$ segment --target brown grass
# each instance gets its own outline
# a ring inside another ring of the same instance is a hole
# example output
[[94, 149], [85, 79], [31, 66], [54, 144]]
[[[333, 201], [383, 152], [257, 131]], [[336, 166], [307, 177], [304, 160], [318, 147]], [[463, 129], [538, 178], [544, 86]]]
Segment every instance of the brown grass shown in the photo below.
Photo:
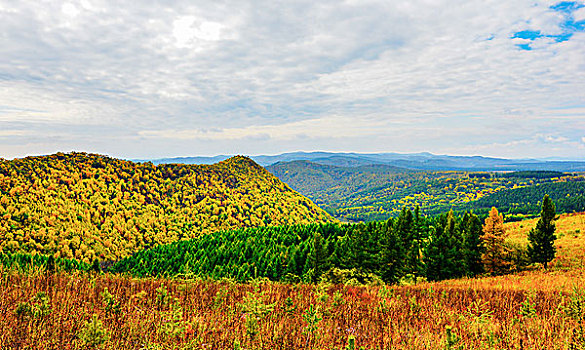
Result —
[[[446, 327], [452, 327], [458, 339], [456, 349], [512, 349], [568, 349], [578, 322], [566, 317], [560, 308], [568, 302], [574, 288], [585, 289], [585, 276], [583, 270], [570, 272], [532, 272], [524, 275], [441, 282], [399, 287], [365, 287], [290, 285], [267, 283], [255, 290], [253, 286], [226, 282], [138, 279], [115, 276], [65, 275], [45, 276], [41, 274], [27, 275], [4, 271], [0, 291], [0, 349], [90, 349], [79, 336], [86, 322], [97, 314], [110, 338], [96, 349], [233, 349], [237, 341], [245, 349], [343, 349], [351, 335], [355, 336], [357, 345], [369, 349], [446, 349]], [[247, 318], [253, 317], [251, 313], [243, 313], [241, 305], [247, 293], [268, 304], [274, 304], [274, 309], [258, 320], [258, 335], [252, 336]], [[49, 296], [50, 313], [44, 317], [19, 317], [16, 311], [20, 303], [32, 300], [38, 292], [44, 292]], [[101, 294], [106, 287], [121, 304], [120, 314], [109, 311]], [[531, 292], [535, 313], [533, 318], [520, 316], [522, 304]], [[311, 333], [306, 314], [312, 304], [322, 320], [315, 322], [315, 331]], [[160, 302], [157, 290], [163, 283], [169, 293], [170, 303]]]
[[[569, 270], [575, 268], [585, 268], [585, 213], [572, 213], [560, 215], [559, 219], [555, 221], [556, 227], [556, 233], [558, 238], [555, 243], [557, 250], [556, 258], [550, 264], [553, 269]], [[537, 218], [515, 222], [505, 223], [505, 229], [510, 235], [508, 240], [523, 244], [528, 244], [527, 236], [530, 230], [536, 226]]]

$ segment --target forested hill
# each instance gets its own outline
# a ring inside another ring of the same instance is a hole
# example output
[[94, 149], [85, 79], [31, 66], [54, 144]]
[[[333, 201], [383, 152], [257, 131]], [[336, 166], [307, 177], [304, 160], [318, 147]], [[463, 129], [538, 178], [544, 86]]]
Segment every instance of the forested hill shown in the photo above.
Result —
[[340, 200], [351, 197], [357, 193], [376, 188], [387, 187], [389, 183], [402, 180], [408, 174], [415, 171], [383, 164], [374, 164], [351, 167], [344, 167], [314, 163], [309, 161], [300, 160], [289, 162], [280, 162], [266, 167], [266, 169], [296, 190], [312, 199], [320, 206], [328, 206]]
[[486, 214], [494, 205], [507, 216], [519, 214], [536, 215], [540, 212], [540, 201], [546, 193], [554, 199], [560, 212], [580, 212], [585, 210], [585, 174], [550, 171], [488, 172], [448, 171], [416, 171], [384, 164], [375, 164], [347, 167], [320, 164], [308, 161], [278, 162], [267, 167], [269, 171], [340, 220], [352, 222], [382, 220], [398, 216], [404, 206], [412, 208], [419, 206], [422, 212], [427, 215], [436, 215], [450, 210], [461, 211], [472, 210], [476, 213]]
[[331, 217], [306, 198], [291, 189], [277, 178], [248, 158], [237, 156], [213, 165], [189, 165], [169, 164], [156, 166], [151, 163], [136, 163], [94, 154], [76, 153], [52, 155], [11, 160], [0, 160], [0, 249], [5, 252], [27, 252], [47, 254], [89, 262], [96, 258], [103, 260], [118, 259], [145, 248], [186, 238], [191, 238], [203, 233], [244, 227], [332, 221]]

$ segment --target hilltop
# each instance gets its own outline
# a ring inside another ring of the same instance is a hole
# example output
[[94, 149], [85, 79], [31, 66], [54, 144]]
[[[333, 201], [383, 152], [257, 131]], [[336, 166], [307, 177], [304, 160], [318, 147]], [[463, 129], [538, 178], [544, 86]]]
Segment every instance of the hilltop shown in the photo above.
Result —
[[246, 227], [331, 221], [331, 217], [306, 198], [299, 194], [247, 157], [236, 156], [213, 165], [155, 165], [151, 163], [137, 163], [95, 154], [77, 153], [58, 153], [52, 155], [0, 161], [0, 249], [5, 252], [23, 252], [47, 254], [89, 262], [96, 258], [104, 260], [116, 260], [148, 247], [194, 237], [203, 233]]

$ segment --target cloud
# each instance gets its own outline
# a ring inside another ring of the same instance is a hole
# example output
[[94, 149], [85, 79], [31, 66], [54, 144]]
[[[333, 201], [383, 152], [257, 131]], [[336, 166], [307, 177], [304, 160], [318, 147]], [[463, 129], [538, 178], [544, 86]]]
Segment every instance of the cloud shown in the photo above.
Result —
[[[192, 154], [269, 151], [276, 152], [294, 149], [330, 149], [354, 151], [428, 151], [444, 153], [463, 150], [510, 156], [547, 152], [546, 156], [578, 156], [582, 151], [569, 144], [580, 140], [585, 130], [585, 33], [579, 29], [584, 7], [567, 10], [554, 9], [551, 2], [476, 0], [452, 3], [445, 0], [397, 2], [377, 1], [297, 1], [293, 2], [221, 1], [208, 2], [174, 1], [124, 4], [108, 0], [28, 1], [10, 3], [0, 0], [0, 123], [16, 130], [29, 130], [15, 146], [14, 136], [0, 138], [0, 156], [11, 157], [67, 147], [142, 159], [156, 153], [164, 156], [193, 148]], [[534, 148], [534, 144], [555, 143], [556, 150]], [[556, 40], [567, 33], [567, 23], [574, 23], [566, 40]], [[541, 138], [534, 142], [533, 135], [550, 135], [551, 139]], [[505, 149], [507, 142], [520, 142]], [[519, 33], [540, 33], [530, 37]]]
[[336, 138], [359, 137], [374, 135], [379, 134], [379, 128], [384, 126], [380, 121], [372, 120], [357, 120], [353, 118], [349, 118], [339, 116], [335, 117], [330, 117], [297, 121], [284, 124], [274, 125], [260, 125], [248, 126], [240, 128], [221, 128], [180, 130], [180, 129], [140, 131], [139, 135], [144, 137], [174, 139], [227, 140], [261, 139], [268, 138], [279, 140], [291, 140], [303, 138]]

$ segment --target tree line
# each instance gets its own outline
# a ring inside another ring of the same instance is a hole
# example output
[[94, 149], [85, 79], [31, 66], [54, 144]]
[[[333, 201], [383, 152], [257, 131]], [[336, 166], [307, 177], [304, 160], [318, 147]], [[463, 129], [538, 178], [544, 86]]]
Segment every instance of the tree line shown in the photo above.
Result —
[[526, 247], [507, 243], [502, 214], [494, 207], [484, 221], [470, 211], [458, 216], [451, 212], [431, 217], [422, 216], [419, 209], [403, 208], [398, 218], [381, 221], [355, 224], [329, 223], [250, 228], [212, 233], [189, 240], [163, 245], [139, 252], [114, 264], [110, 271], [128, 273], [138, 276], [198, 276], [216, 278], [232, 278], [242, 282], [257, 277], [266, 277], [272, 280], [315, 282], [324, 279], [340, 283], [352, 282], [363, 283], [379, 279], [387, 283], [395, 283], [403, 279], [435, 281], [466, 276], [472, 277], [483, 274], [503, 274], [523, 268], [532, 262], [547, 264], [554, 258], [554, 229], [555, 207], [549, 197], [545, 195], [539, 222], [529, 235], [530, 245]]

